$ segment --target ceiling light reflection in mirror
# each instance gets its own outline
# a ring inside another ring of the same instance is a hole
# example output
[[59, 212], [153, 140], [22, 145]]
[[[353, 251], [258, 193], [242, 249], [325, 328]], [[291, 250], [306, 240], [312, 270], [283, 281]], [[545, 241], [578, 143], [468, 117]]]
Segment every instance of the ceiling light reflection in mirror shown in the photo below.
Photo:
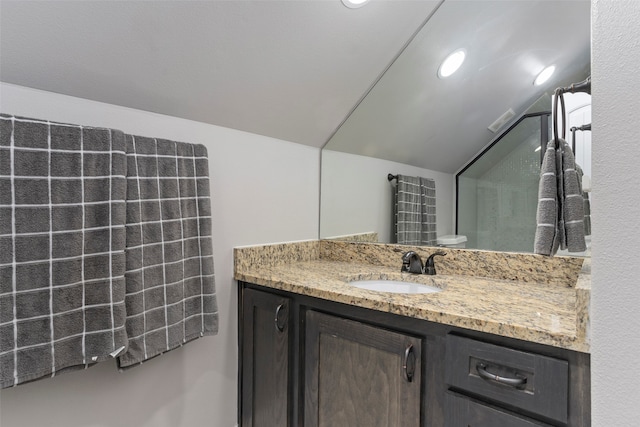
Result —
[[459, 49], [449, 55], [442, 63], [438, 70], [438, 76], [441, 78], [446, 78], [454, 74], [462, 65], [465, 59], [466, 55], [466, 51], [463, 49]]
[[548, 81], [555, 71], [555, 66], [551, 65], [542, 70], [538, 75], [534, 81], [534, 85], [539, 86], [543, 84]]
[[368, 0], [342, 0], [342, 3], [347, 7], [351, 9], [354, 9], [359, 8], [363, 6], [370, 1]]
[[[420, 176], [436, 179], [437, 234], [455, 234], [455, 175], [506, 128], [507, 123], [495, 134], [486, 128], [505, 111], [511, 109], [516, 113], [511, 122], [515, 121], [540, 99], [549, 99], [555, 88], [584, 80], [590, 73], [590, 1], [536, 0], [511, 1], [445, 0], [326, 144], [322, 151], [320, 238], [376, 232], [384, 244], [391, 228], [391, 185], [387, 179], [387, 173]], [[444, 58], [463, 47], [466, 52], [464, 63], [451, 78], [439, 78], [438, 70]], [[538, 86], [532, 84], [538, 73], [551, 63], [557, 68], [548, 81]]]

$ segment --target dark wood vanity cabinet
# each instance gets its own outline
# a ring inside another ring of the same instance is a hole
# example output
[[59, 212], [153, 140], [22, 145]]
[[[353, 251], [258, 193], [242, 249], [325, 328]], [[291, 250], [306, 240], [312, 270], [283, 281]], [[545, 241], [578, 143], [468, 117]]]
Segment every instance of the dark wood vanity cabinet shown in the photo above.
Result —
[[241, 417], [243, 426], [267, 427], [291, 425], [292, 404], [293, 400], [291, 381], [291, 353], [292, 349], [290, 311], [291, 302], [288, 298], [261, 291], [247, 289], [243, 291], [239, 325], [240, 339], [240, 358], [241, 376], [240, 380], [241, 400]]
[[307, 310], [305, 327], [304, 390], [304, 427], [362, 426], [374, 427], [401, 426], [406, 427], [420, 427], [421, 375], [421, 352], [422, 342], [419, 338], [331, 315]]
[[240, 349], [239, 390], [239, 417], [241, 426], [348, 427], [390, 426], [407, 427], [590, 427], [590, 360], [588, 354], [493, 335], [276, 290], [240, 282], [239, 291], [239, 345]]

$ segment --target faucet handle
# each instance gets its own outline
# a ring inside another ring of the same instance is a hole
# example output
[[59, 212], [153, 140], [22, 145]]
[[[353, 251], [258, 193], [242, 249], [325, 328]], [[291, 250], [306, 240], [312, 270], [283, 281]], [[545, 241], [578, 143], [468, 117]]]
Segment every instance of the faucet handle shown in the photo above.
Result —
[[422, 259], [420, 257], [415, 251], [409, 251], [404, 253], [402, 257], [402, 263], [401, 272], [407, 272], [417, 274], [421, 274], [423, 269]]
[[401, 268], [401, 272], [409, 272], [410, 263], [407, 259], [406, 261], [403, 257], [402, 267]]
[[402, 256], [402, 263], [401, 272], [409, 272], [410, 267], [411, 257], [416, 253], [413, 251], [406, 251]]
[[446, 253], [442, 251], [438, 251], [429, 256], [425, 262], [424, 273], [428, 275], [435, 275], [436, 273], [434, 261], [434, 257], [437, 256], [446, 256]]

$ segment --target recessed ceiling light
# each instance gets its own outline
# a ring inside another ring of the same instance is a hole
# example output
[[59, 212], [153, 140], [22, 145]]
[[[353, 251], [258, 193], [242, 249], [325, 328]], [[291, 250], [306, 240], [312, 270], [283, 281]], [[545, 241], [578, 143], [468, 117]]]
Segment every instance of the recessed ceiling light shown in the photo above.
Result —
[[440, 78], [444, 78], [448, 77], [457, 71], [460, 67], [464, 61], [466, 56], [466, 51], [463, 49], [458, 49], [452, 53], [445, 59], [441, 65], [438, 70], [438, 75]]
[[342, 0], [342, 2], [346, 7], [354, 9], [354, 8], [358, 8], [364, 6], [370, 0]]
[[542, 70], [538, 75], [534, 81], [534, 85], [538, 86], [541, 85], [547, 81], [555, 71], [555, 66], [551, 65]]

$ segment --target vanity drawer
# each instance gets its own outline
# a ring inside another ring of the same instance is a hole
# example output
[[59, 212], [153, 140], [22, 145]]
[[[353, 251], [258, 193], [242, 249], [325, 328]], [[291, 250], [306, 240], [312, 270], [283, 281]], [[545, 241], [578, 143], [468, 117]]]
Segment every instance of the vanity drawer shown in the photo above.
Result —
[[521, 409], [529, 413], [538, 415], [567, 424], [568, 414], [568, 386], [569, 374], [567, 361], [557, 359], [487, 343], [454, 335], [448, 335], [446, 347], [447, 360], [445, 378], [449, 386], [460, 391], [469, 393], [481, 399], [492, 401], [510, 408]]
[[472, 399], [454, 393], [448, 392], [445, 397], [445, 427], [552, 427], [549, 425], [534, 421], [508, 412], [494, 407], [488, 406]]

